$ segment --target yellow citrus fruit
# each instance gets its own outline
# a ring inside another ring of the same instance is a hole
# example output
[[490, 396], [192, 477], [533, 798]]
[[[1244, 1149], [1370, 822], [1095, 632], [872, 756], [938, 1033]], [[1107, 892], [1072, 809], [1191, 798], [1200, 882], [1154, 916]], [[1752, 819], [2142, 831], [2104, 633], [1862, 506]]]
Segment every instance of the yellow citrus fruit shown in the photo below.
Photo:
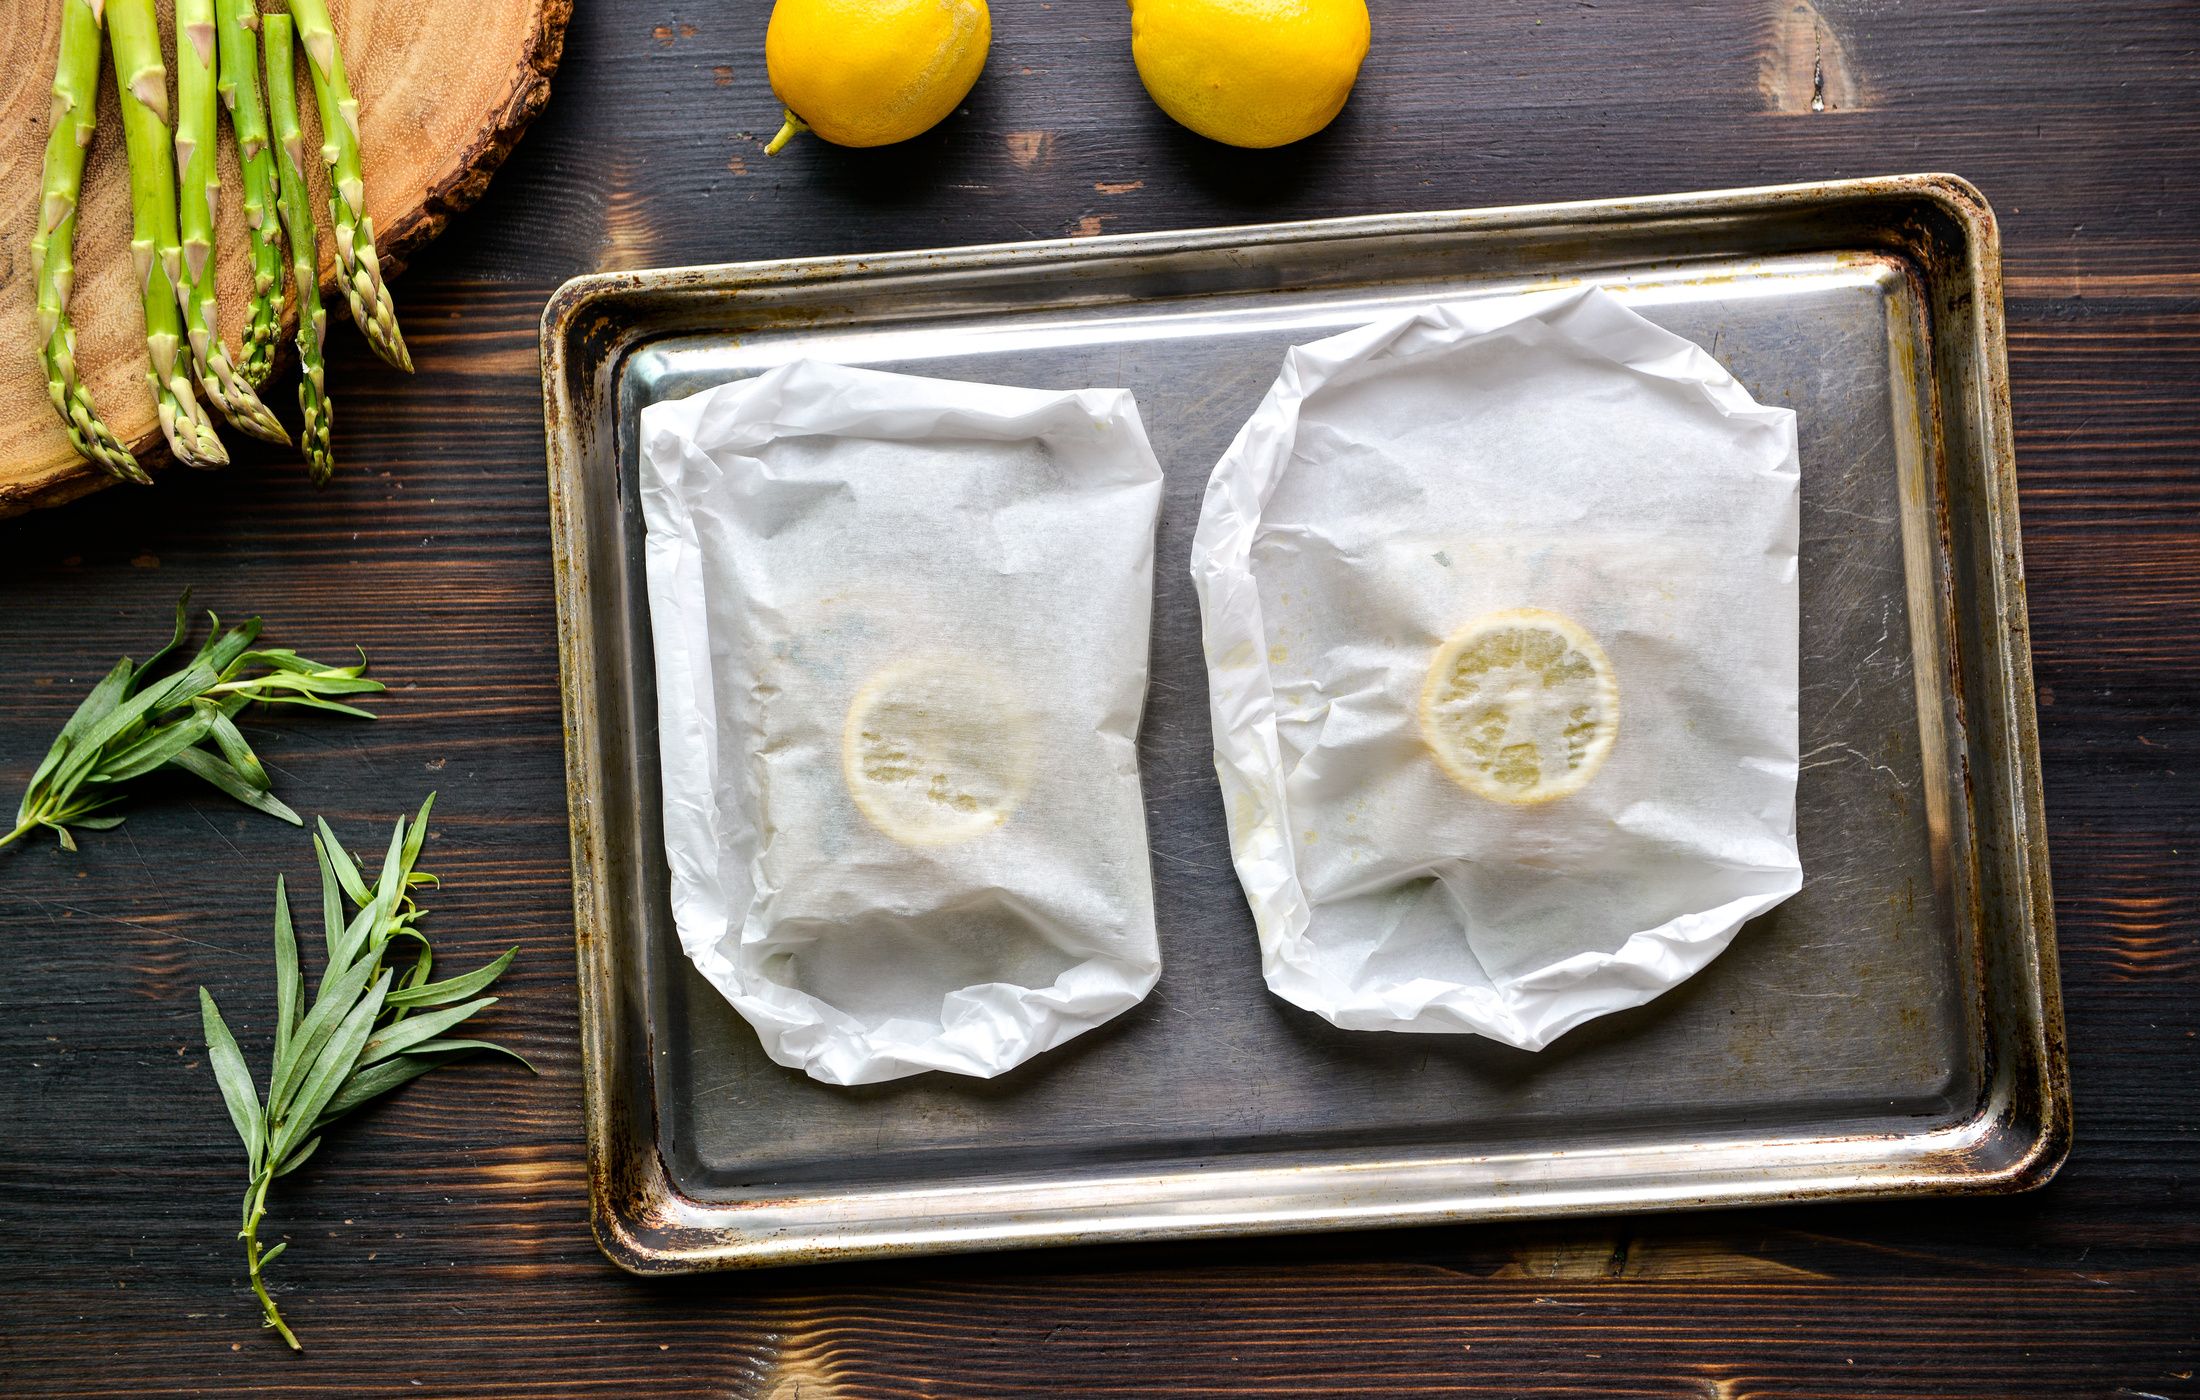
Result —
[[997, 828], [1008, 820], [1030, 786], [1033, 764], [1030, 717], [1004, 677], [973, 661], [923, 657], [891, 664], [868, 679], [851, 704], [843, 728], [842, 775], [855, 806], [881, 832], [900, 843], [922, 846], [953, 845]]
[[773, 154], [799, 131], [808, 130], [836, 145], [861, 147], [885, 145], [916, 137], [949, 115], [970, 91], [985, 64], [990, 42], [990, 16], [985, 0], [776, 0], [769, 22], [765, 47], [770, 86], [786, 108], [786, 123], [766, 148]]
[[1618, 733], [1618, 688], [1609, 661], [1596, 641], [1580, 625], [1556, 613], [1533, 608], [1492, 613], [1467, 625], [1436, 649], [1422, 690], [1419, 715], [1424, 738], [1442, 769], [1470, 792], [1502, 803], [1533, 804], [1552, 800], [1583, 789], [1604, 762]]
[[1131, 0], [1133, 60], [1151, 97], [1168, 115], [1199, 134], [1236, 147], [1267, 148], [1298, 141], [1324, 128], [1342, 110], [1370, 44], [1370, 19], [1365, 0]]

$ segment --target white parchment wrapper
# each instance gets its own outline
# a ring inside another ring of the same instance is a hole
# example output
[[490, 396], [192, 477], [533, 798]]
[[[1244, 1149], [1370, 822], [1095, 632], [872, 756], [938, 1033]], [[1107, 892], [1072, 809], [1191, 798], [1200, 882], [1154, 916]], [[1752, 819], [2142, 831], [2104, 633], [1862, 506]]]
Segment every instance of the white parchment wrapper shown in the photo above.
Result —
[[[1761, 406], [1708, 354], [1594, 289], [1431, 306], [1291, 350], [1279, 378], [1211, 476], [1191, 555], [1201, 601], [1217, 759], [1237, 869], [1255, 916], [1269, 988], [1346, 1029], [1476, 1033], [1532, 1050], [1591, 1018], [1648, 1001], [1708, 965], [1745, 921], [1796, 892], [1798, 458], [1793, 413]], [[1516, 607], [1555, 610], [1585, 627], [1607, 653], [1618, 685], [1618, 736], [1607, 761], [1583, 790], [1536, 806], [1476, 797], [1441, 771], [1420, 733], [1417, 702], [1436, 647], [1471, 620]]]
[[[994, 1076], [1136, 1005], [1160, 969], [1135, 744], [1146, 685], [1152, 559], [1162, 477], [1128, 391], [1047, 392], [926, 379], [804, 361], [643, 411], [641, 480], [673, 910], [687, 956], [753, 1026], [770, 1058], [830, 1083], [864, 1084], [933, 1069]], [[843, 726], [865, 682], [911, 661], [949, 663], [990, 676], [1022, 716], [1001, 739], [1027, 746], [1030, 783], [1004, 823], [964, 841], [907, 845], [863, 816], [843, 775]]]

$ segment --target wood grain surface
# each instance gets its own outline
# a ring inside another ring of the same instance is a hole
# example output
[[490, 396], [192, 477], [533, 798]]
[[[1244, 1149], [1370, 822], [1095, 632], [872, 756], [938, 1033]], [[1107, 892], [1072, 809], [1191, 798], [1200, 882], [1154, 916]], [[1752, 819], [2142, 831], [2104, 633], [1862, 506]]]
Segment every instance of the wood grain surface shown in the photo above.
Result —
[[[361, 111], [361, 141], [368, 205], [382, 259], [392, 275], [459, 210], [472, 203], [547, 97], [573, 0], [335, 0], [330, 9]], [[36, 231], [61, 8], [52, 0], [15, 0], [20, 21], [0, 27], [0, 340], [10, 347], [0, 368], [0, 516], [75, 499], [114, 480], [76, 454], [50, 401], [36, 340], [36, 267], [27, 246]], [[132, 260], [128, 169], [111, 58], [103, 49], [97, 131], [85, 172], [75, 260], [77, 284], [71, 303], [81, 372], [103, 419], [150, 470], [170, 465], [146, 379], [145, 329]], [[251, 285], [237, 156], [224, 116], [219, 154], [218, 304], [225, 336], [234, 354], [244, 326]], [[324, 215], [321, 239], [322, 278], [338, 336], [350, 335], [334, 285], [334, 243]], [[262, 396], [295, 432], [295, 396], [289, 376], [279, 376]], [[295, 64], [309, 149], [321, 139], [303, 56]], [[171, 3], [159, 0], [159, 15], [172, 103], [176, 77]], [[314, 208], [325, 211], [329, 191], [324, 170], [308, 149], [307, 167]], [[295, 326], [295, 302], [286, 306], [286, 325]]]
[[[442, 794], [426, 863], [445, 878], [433, 921], [459, 966], [517, 941], [523, 952], [484, 1028], [534, 1057], [542, 1077], [484, 1063], [420, 1082], [345, 1127], [280, 1200], [266, 1228], [293, 1244], [273, 1269], [303, 1357], [260, 1334], [232, 1236], [241, 1165], [199, 1046], [194, 988], [214, 988], [255, 1060], [266, 1053], [268, 893], [276, 870], [310, 883], [312, 852], [297, 832], [184, 786], [164, 788], [74, 857], [45, 844], [0, 852], [0, 935], [16, 953], [0, 996], [0, 1384], [6, 1395], [734, 1396], [746, 1400], [1021, 1396], [2180, 1397], [2200, 1394], [2200, 678], [2200, 74], [2200, 10], [2175, 0], [2089, 11], [2041, 0], [1974, 5], [1375, 0], [1375, 44], [1357, 94], [1334, 129], [1301, 147], [1254, 155], [1214, 148], [1168, 125], [1137, 88], [1122, 6], [1097, 0], [999, 9], [992, 62], [961, 116], [904, 149], [760, 151], [777, 119], [759, 59], [766, 5], [606, 0], [579, 9], [555, 100], [486, 195], [396, 286], [420, 373], [406, 382], [339, 338], [336, 487], [316, 495], [289, 460], [249, 454], [226, 476], [177, 475], [0, 528], [0, 771], [20, 780], [82, 691], [118, 655], [154, 645], [180, 587], [223, 612], [263, 611], [272, 638], [323, 655], [360, 642], [394, 686], [380, 723], [260, 722], [250, 728], [288, 800], [365, 839], [433, 788]], [[2012, 376], [2078, 1138], [2069, 1167], [2033, 1196], [943, 1260], [642, 1284], [602, 1261], [585, 1223], [568, 870], [536, 355], [537, 315], [564, 276], [609, 268], [1704, 188], [1914, 169], [1959, 171], [1995, 201], [2006, 237]]]

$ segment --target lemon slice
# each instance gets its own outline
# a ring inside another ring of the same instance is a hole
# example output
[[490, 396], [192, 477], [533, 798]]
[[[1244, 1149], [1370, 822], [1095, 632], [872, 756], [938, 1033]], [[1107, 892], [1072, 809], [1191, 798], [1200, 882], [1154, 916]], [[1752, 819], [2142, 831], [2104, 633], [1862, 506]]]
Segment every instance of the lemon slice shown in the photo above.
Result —
[[1030, 716], [1007, 681], [988, 667], [962, 659], [920, 658], [890, 664], [867, 680], [850, 705], [843, 731], [843, 777], [854, 804], [877, 829], [899, 843], [920, 846], [948, 845], [968, 840], [1004, 825], [1028, 790], [1033, 766]]
[[1469, 791], [1497, 802], [1539, 804], [1579, 791], [1592, 779], [1612, 748], [1617, 733], [1618, 693], [1610, 663], [1598, 643], [1572, 619], [1542, 609], [1518, 609], [1489, 614], [1467, 625], [1436, 649], [1420, 697], [1420, 721], [1424, 737], [1443, 771]]

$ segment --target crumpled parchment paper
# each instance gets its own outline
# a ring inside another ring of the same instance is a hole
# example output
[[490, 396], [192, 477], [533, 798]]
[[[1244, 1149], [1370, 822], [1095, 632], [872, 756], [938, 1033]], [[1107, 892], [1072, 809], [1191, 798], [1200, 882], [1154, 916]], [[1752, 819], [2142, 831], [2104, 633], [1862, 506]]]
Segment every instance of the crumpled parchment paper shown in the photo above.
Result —
[[[770, 1058], [830, 1083], [862, 1084], [934, 1069], [990, 1077], [1117, 1015], [1144, 997], [1160, 969], [1135, 744], [1146, 685], [1152, 558], [1162, 479], [1130, 394], [1119, 390], [1047, 392], [909, 377], [806, 361], [643, 410], [641, 482], [673, 912], [687, 956], [755, 1028]], [[995, 775], [974, 794], [952, 785], [872, 787], [859, 760], [876, 695], [977, 716], [951, 716], [965, 757]]]
[[[1346, 1029], [1479, 1033], [1532, 1051], [1592, 1017], [1647, 1002], [1709, 964], [1745, 921], [1796, 892], [1798, 454], [1793, 413], [1761, 406], [1704, 350], [1593, 289], [1428, 306], [1290, 351], [1278, 381], [1212, 473], [1191, 555], [1203, 615], [1217, 758], [1237, 869], [1255, 916], [1270, 989]], [[1557, 611], [1585, 627], [1608, 655], [1618, 688], [1618, 730], [1607, 760], [1582, 790], [1533, 807], [1489, 800], [1447, 777], [1424, 740], [1417, 706], [1435, 648], [1479, 616], [1519, 607]]]

